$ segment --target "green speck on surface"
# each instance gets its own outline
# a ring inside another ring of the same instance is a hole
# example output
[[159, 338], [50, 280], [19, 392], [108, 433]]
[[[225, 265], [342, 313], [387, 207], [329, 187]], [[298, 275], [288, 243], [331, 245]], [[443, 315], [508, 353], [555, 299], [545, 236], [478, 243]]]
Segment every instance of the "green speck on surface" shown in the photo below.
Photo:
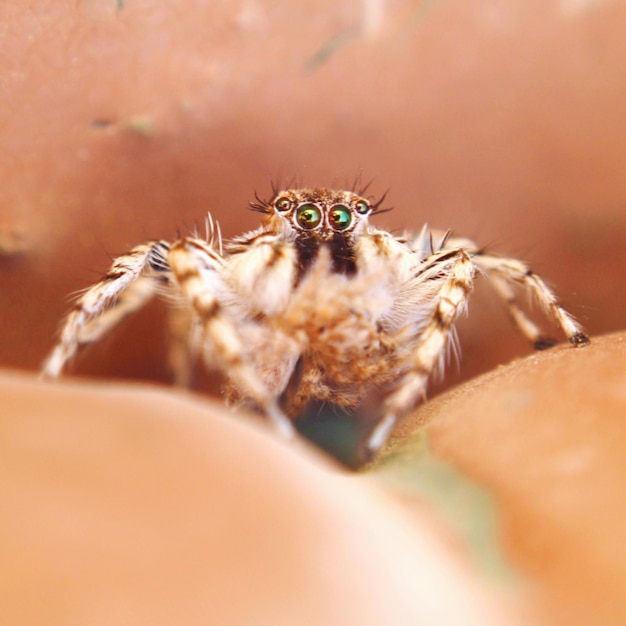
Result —
[[333, 37], [323, 44], [321, 48], [311, 57], [304, 63], [304, 71], [308, 73], [313, 71], [328, 60], [330, 56], [356, 35], [353, 31], [346, 31]]
[[367, 474], [380, 480], [388, 486], [409, 496], [414, 496], [431, 504], [460, 536], [478, 567], [490, 578], [505, 582], [515, 580], [515, 572], [502, 554], [499, 543], [499, 529], [496, 505], [490, 493], [461, 473], [457, 468], [434, 455], [429, 449], [427, 431], [423, 429], [412, 434], [405, 443], [396, 446], [376, 460]]
[[155, 131], [155, 127], [154, 120], [149, 116], [134, 116], [129, 119], [126, 125], [129, 130], [134, 133], [146, 137], [154, 135]]
[[96, 118], [92, 120], [91, 125], [92, 128], [101, 129], [105, 129], [110, 127], [114, 125], [115, 123], [113, 120], [105, 118]]

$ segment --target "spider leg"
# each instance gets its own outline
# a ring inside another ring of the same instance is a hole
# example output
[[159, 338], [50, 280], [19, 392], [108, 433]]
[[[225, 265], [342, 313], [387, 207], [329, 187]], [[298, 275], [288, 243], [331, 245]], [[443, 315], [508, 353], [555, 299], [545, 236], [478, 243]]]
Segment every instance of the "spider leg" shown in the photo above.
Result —
[[[455, 322], [460, 314], [465, 310], [468, 298], [473, 286], [474, 264], [464, 249], [439, 253], [422, 271], [429, 277], [429, 282], [436, 281], [440, 283], [434, 306], [427, 322], [420, 334], [412, 355], [409, 368], [395, 385], [385, 399], [383, 415], [365, 443], [362, 453], [364, 460], [370, 460], [386, 441], [398, 419], [412, 409], [419, 397], [424, 395], [428, 380], [440, 360], [453, 331]], [[437, 275], [433, 275], [433, 269], [441, 265]]]
[[145, 243], [134, 248], [128, 253], [115, 259], [111, 267], [101, 281], [90, 287], [77, 299], [72, 311], [67, 315], [63, 323], [59, 340], [45, 360], [40, 374], [41, 378], [57, 378], [62, 372], [67, 363], [82, 346], [99, 340], [125, 317], [145, 304], [155, 293], [158, 287], [157, 277], [160, 273], [165, 280], [168, 268], [165, 264], [164, 255], [169, 246], [166, 241]]
[[169, 253], [169, 264], [184, 296], [198, 317], [204, 344], [202, 354], [210, 367], [215, 359], [242, 394], [259, 406], [284, 436], [292, 437], [295, 433], [293, 425], [278, 406], [277, 398], [273, 395], [260, 378], [254, 368], [245, 358], [246, 350], [233, 318], [229, 315], [220, 299], [220, 292], [227, 290], [219, 273], [224, 266], [225, 261], [210, 245], [203, 241], [191, 238], [185, 238], [173, 245]]
[[562, 331], [570, 342], [577, 347], [587, 345], [589, 341], [580, 324], [566, 311], [561, 307], [554, 292], [548, 287], [541, 277], [534, 272], [523, 262], [516, 259], [493, 256], [486, 254], [476, 253], [471, 257], [474, 263], [490, 280], [495, 290], [502, 299], [513, 322], [524, 336], [533, 344], [536, 349], [542, 349], [552, 346], [555, 342], [542, 336], [540, 330], [525, 314], [517, 304], [513, 284], [519, 284], [532, 293], [547, 316], [551, 318]]
[[168, 313], [168, 325], [169, 335], [167, 358], [168, 369], [172, 376], [175, 384], [184, 387], [189, 387], [192, 382], [193, 365], [198, 355], [196, 348], [200, 343], [197, 336], [198, 326], [193, 319], [192, 313], [187, 307], [173, 306]]

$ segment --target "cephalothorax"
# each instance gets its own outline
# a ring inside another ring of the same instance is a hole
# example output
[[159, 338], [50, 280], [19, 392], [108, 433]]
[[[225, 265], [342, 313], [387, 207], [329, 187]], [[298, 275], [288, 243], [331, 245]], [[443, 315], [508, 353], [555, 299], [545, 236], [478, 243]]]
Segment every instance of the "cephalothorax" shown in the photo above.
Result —
[[590, 342], [578, 323], [562, 308], [544, 281], [521, 261], [483, 253], [472, 241], [425, 228], [416, 236], [398, 237], [369, 225], [369, 218], [381, 205], [354, 192], [314, 188], [277, 191], [271, 200], [251, 203], [252, 208], [264, 214], [263, 226], [225, 243], [209, 216], [206, 237], [188, 236], [171, 243], [165, 241], [147, 242], [116, 259], [102, 280], [82, 293], [64, 322], [60, 338], [43, 365], [43, 376], [56, 378], [80, 346], [97, 340], [158, 293], [173, 297], [171, 359], [179, 382], [186, 382], [192, 361], [200, 355], [208, 367], [220, 369], [228, 379], [226, 394], [231, 401], [244, 402], [264, 412], [284, 434], [293, 434], [292, 423], [312, 400], [327, 401], [355, 410], [374, 393], [380, 398], [381, 417], [364, 446], [364, 457], [373, 455], [386, 440], [398, 418], [409, 412], [423, 395], [429, 378], [454, 338], [455, 321], [465, 309], [477, 270], [486, 276], [501, 297], [515, 325], [537, 349], [553, 345], [516, 304], [515, 284], [531, 292], [544, 310], [575, 347]]

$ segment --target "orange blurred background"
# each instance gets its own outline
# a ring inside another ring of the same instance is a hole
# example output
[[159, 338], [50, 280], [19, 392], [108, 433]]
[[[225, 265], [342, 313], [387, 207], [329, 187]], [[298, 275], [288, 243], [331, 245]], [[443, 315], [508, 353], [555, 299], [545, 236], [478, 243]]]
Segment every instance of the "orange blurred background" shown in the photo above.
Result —
[[[157, 4], [141, 0], [41, 0], [0, 3], [0, 169], [3, 181], [0, 187], [0, 365], [36, 369], [52, 343], [70, 294], [98, 280], [114, 256], [149, 238], [174, 238], [212, 213], [227, 237], [257, 226], [258, 215], [245, 209], [253, 194], [269, 195], [271, 181], [333, 186], [351, 185], [357, 176], [374, 181], [370, 189], [376, 196], [390, 189], [386, 203], [395, 209], [375, 222], [394, 231], [420, 228], [424, 222], [468, 236], [498, 252], [524, 258], [556, 288], [566, 306], [593, 335], [624, 326], [626, 292], [620, 288], [626, 264], [626, 151], [625, 4], [586, 0], [496, 0], [429, 2], [287, 2], [179, 0]], [[111, 337], [76, 361], [75, 373], [165, 380], [163, 306], [155, 305], [127, 322]], [[461, 328], [463, 359], [460, 377], [452, 367], [448, 384], [529, 351], [487, 289], [480, 289]]]

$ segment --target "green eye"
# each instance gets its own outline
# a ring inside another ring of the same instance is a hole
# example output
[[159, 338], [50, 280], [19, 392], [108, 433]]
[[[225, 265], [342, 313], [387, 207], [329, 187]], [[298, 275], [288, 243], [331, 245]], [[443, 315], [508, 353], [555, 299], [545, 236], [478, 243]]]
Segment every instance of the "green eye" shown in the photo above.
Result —
[[291, 203], [289, 199], [285, 197], [280, 197], [282, 198], [277, 199], [275, 203], [275, 206], [277, 210], [282, 211], [286, 211], [291, 207]]
[[369, 212], [370, 208], [368, 203], [367, 202], [363, 200], [359, 200], [356, 204], [356, 211], [360, 214], [365, 214]]
[[332, 227], [336, 230], [344, 230], [350, 226], [352, 219], [351, 211], [345, 205], [336, 205], [331, 211], [329, 215], [329, 220]]
[[297, 221], [300, 226], [305, 229], [314, 229], [321, 221], [321, 211], [315, 204], [304, 204], [297, 209], [296, 216]]

